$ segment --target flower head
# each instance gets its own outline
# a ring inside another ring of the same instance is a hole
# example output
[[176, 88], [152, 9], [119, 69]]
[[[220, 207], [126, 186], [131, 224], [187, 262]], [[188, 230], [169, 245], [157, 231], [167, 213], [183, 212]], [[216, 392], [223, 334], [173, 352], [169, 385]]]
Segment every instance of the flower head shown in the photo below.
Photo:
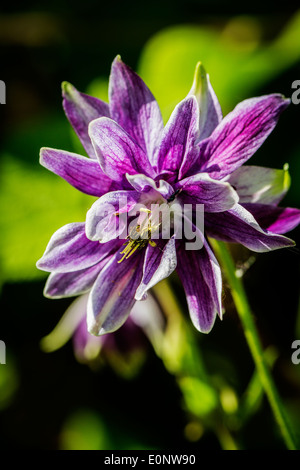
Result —
[[[221, 293], [222, 289], [221, 269], [210, 246], [208, 237], [239, 243], [254, 251], [263, 252], [294, 245], [293, 241], [281, 235], [295, 227], [300, 222], [300, 211], [296, 209], [284, 209], [277, 205], [287, 191], [286, 170], [275, 170], [256, 167], [242, 166], [256, 151], [274, 128], [282, 111], [288, 106], [289, 100], [278, 94], [267, 95], [243, 101], [223, 119], [219, 104], [203, 66], [197, 63], [193, 85], [188, 95], [175, 108], [165, 127], [156, 100], [141, 78], [117, 57], [112, 64], [109, 86], [109, 104], [79, 92], [71, 84], [63, 83], [63, 104], [65, 112], [90, 158], [65, 151], [46, 148], [41, 149], [41, 164], [66, 180], [80, 191], [98, 198], [87, 213], [86, 222], [68, 224], [53, 235], [42, 258], [36, 266], [51, 273], [45, 288], [45, 295], [54, 298], [77, 295], [89, 291], [87, 310], [88, 331], [96, 335], [114, 331], [125, 322], [135, 302], [145, 299], [150, 288], [173, 272], [176, 268], [185, 290], [191, 319], [198, 330], [206, 332], [211, 330], [217, 314], [222, 315]], [[188, 247], [186, 231], [202, 242]], [[199, 212], [204, 213], [205, 224], [197, 223]], [[181, 230], [183, 222], [186, 230]]]

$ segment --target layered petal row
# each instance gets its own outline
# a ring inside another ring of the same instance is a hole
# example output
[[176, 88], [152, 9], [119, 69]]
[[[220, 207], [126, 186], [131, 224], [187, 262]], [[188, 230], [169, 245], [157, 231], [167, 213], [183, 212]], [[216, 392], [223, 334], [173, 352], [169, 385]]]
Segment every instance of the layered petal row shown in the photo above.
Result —
[[228, 175], [238, 168], [250, 158], [255, 153], [275, 127], [282, 112], [289, 104], [291, 101], [278, 94], [273, 94], [245, 100], [236, 106], [234, 110], [225, 117], [213, 132], [210, 137], [200, 142], [199, 147], [199, 155], [196, 168], [194, 170], [209, 172], [212, 178], [221, 179]]

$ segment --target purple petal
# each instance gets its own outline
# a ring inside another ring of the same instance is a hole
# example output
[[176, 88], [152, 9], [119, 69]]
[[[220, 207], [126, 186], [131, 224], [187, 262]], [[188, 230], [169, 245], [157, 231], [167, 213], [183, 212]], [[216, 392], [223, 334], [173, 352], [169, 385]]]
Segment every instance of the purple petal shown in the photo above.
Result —
[[71, 223], [62, 227], [54, 233], [49, 242], [42, 258], [37, 263], [37, 267], [42, 270], [64, 273], [81, 270], [89, 267], [97, 263], [106, 255], [107, 251], [112, 246], [108, 245], [100, 245], [99, 242], [94, 242], [88, 239], [85, 234], [85, 223]]
[[136, 252], [130, 258], [119, 263], [122, 255], [116, 254], [100, 273], [90, 293], [88, 302], [87, 317], [88, 329], [91, 334], [99, 335], [115, 331], [125, 322], [135, 302], [134, 296], [137, 288], [141, 281], [144, 253]]
[[102, 262], [100, 262], [93, 266], [82, 270], [68, 273], [59, 273], [55, 272], [51, 273], [47, 280], [44, 291], [44, 295], [49, 298], [60, 298], [73, 296], [82, 294], [90, 290], [94, 283], [98, 275], [101, 268]]
[[89, 159], [76, 154], [61, 150], [57, 150], [48, 148], [42, 148], [40, 152], [40, 163], [49, 170], [65, 179], [69, 183], [77, 189], [87, 194], [99, 197], [109, 191], [119, 189], [119, 185], [113, 181], [103, 173], [98, 161]]
[[203, 248], [197, 251], [185, 250], [182, 243], [178, 252], [178, 260], [177, 271], [183, 285], [185, 291], [190, 314], [193, 323], [196, 329], [204, 333], [208, 333], [212, 328], [217, 314], [222, 315], [222, 304], [221, 300], [222, 288], [222, 280], [220, 267], [207, 241], [203, 239]]
[[72, 336], [81, 324], [85, 321], [87, 300], [88, 294], [84, 294], [74, 300], [65, 312], [53, 330], [46, 336], [41, 340], [41, 346], [44, 352], [51, 352], [55, 351], [65, 345], [67, 341], [69, 341]]
[[114, 243], [112, 247], [110, 243], [110, 252], [108, 249], [106, 256], [99, 262], [88, 268], [77, 271], [65, 273], [61, 273], [55, 272], [51, 273], [47, 280], [44, 291], [44, 295], [49, 298], [60, 298], [74, 296], [83, 294], [91, 289], [101, 270], [108, 262], [121, 244]]
[[109, 86], [109, 98], [111, 115], [112, 119], [119, 123], [122, 128], [136, 141], [148, 156], [151, 162], [158, 142], [158, 138], [163, 128], [163, 123], [159, 107], [155, 99], [149, 89], [138, 75], [122, 62], [118, 55], [112, 65]]
[[162, 174], [171, 182], [178, 179], [179, 170], [182, 164], [181, 175], [190, 165], [191, 153], [193, 152], [194, 144], [199, 132], [199, 110], [195, 96], [190, 96], [178, 104], [174, 110], [163, 132], [162, 139], [160, 145], [159, 151], [156, 158], [155, 165]]
[[[160, 347], [164, 332], [165, 321], [162, 310], [157, 302], [150, 292], [149, 292], [146, 299], [141, 302], [139, 301], [135, 303], [131, 311], [129, 319], [138, 327], [142, 329], [153, 345], [155, 349]], [[126, 326], [128, 322], [127, 320]]]
[[249, 166], [245, 165], [236, 170], [226, 179], [236, 190], [239, 196], [239, 203], [250, 203], [278, 204], [284, 196], [288, 190], [290, 185], [290, 179], [288, 170], [285, 166], [283, 170], [267, 168], [255, 166]]
[[213, 180], [207, 173], [201, 173], [181, 180], [176, 186], [176, 190], [180, 190], [178, 197], [183, 203], [204, 204], [204, 212], [220, 212], [228, 210], [235, 206], [239, 200], [238, 196], [236, 192], [229, 183], [216, 180]]
[[100, 117], [110, 117], [109, 107], [108, 104], [98, 99], [79, 92], [74, 86], [67, 82], [63, 82], [62, 86], [63, 96], [63, 105], [66, 115], [81, 141], [87, 153], [90, 157], [95, 159], [96, 157], [88, 132], [88, 126], [91, 121]]
[[136, 191], [141, 192], [153, 193], [153, 198], [159, 198], [161, 195], [165, 199], [170, 198], [174, 192], [174, 190], [171, 185], [167, 182], [163, 180], [155, 181], [153, 179], [142, 174], [137, 174], [135, 175], [126, 175], [128, 181]]
[[263, 204], [253, 204], [249, 203], [247, 204], [243, 204], [243, 207], [253, 215], [255, 219], [262, 228], [277, 234], [281, 234], [286, 233], [292, 230], [298, 226], [300, 222], [300, 210], [295, 208], [284, 208], [273, 205]]
[[[92, 361], [98, 357], [106, 343], [105, 337], [97, 337], [90, 334], [87, 330], [86, 320], [84, 317], [74, 333], [72, 338], [73, 342], [74, 353], [78, 361], [82, 363], [87, 363], [91, 360]], [[86, 311], [86, 305], [85, 308]]]
[[216, 214], [207, 214], [205, 220], [205, 226], [207, 235], [223, 241], [239, 243], [256, 252], [265, 252], [286, 247], [294, 246], [294, 242], [288, 238], [262, 229], [258, 224], [250, 212], [238, 204], [235, 208], [229, 211]]
[[123, 233], [127, 226], [127, 214], [138, 202], [140, 194], [133, 190], [131, 191], [118, 191], [107, 193], [95, 202], [87, 213], [86, 220], [86, 235], [89, 239], [94, 241], [98, 240], [102, 243], [105, 243], [115, 238], [123, 236], [125, 239], [128, 233]]
[[199, 139], [202, 140], [210, 136], [213, 131], [222, 120], [222, 111], [218, 100], [209, 80], [209, 77], [200, 61], [197, 63], [195, 71], [193, 84], [188, 96], [193, 95], [196, 97], [200, 111], [199, 127], [200, 131]]
[[143, 173], [153, 177], [153, 170], [148, 160], [147, 156], [140, 146], [131, 138], [129, 134], [122, 129], [117, 123], [110, 119], [106, 118], [101, 118], [92, 122], [89, 127], [89, 133], [102, 169], [106, 175], [116, 182], [123, 183], [126, 189], [129, 185], [125, 177], [126, 173], [130, 174]]
[[142, 300], [147, 291], [156, 284], [170, 275], [176, 269], [177, 261], [175, 243], [175, 239], [171, 238], [167, 243], [157, 240], [157, 245], [155, 246], [148, 245], [145, 257], [143, 271], [143, 277], [141, 283], [138, 288], [135, 296], [136, 300]]
[[238, 104], [234, 110], [225, 117], [209, 138], [200, 143], [199, 163], [202, 171], [210, 172], [213, 178], [221, 179], [238, 168], [255, 153], [276, 125], [281, 113], [289, 104], [291, 100], [283, 98], [280, 94], [274, 94], [246, 100]]

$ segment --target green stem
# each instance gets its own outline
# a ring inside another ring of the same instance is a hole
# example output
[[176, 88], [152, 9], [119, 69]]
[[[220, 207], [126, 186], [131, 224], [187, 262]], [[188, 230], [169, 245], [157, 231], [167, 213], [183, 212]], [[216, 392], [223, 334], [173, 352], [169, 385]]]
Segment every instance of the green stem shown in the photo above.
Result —
[[235, 267], [232, 257], [225, 243], [211, 240], [214, 249], [224, 269], [226, 277], [231, 289], [231, 293], [239, 316], [244, 329], [245, 336], [247, 341], [263, 387], [268, 399], [275, 418], [281, 431], [283, 438], [288, 449], [293, 450], [297, 448], [288, 424], [280, 397], [274, 383], [268, 366], [264, 356], [263, 350], [251, 311], [243, 285], [242, 280], [236, 276]]
[[[153, 286], [152, 290], [167, 318], [167, 325], [159, 348], [155, 348], [158, 355], [162, 360], [167, 370], [176, 377], [179, 388], [180, 388], [187, 407], [191, 409], [191, 400], [189, 400], [189, 390], [184, 386], [185, 382], [185, 378], [198, 379], [209, 388], [214, 390], [204, 364], [201, 352], [193, 334], [194, 331], [185, 320], [185, 316], [182, 312], [175, 294], [167, 279]], [[223, 413], [217, 402], [206, 415], [204, 411], [199, 422], [208, 417], [207, 424], [215, 433], [223, 450], [239, 450], [238, 445], [230, 431], [225, 425]], [[199, 409], [192, 409], [193, 414], [199, 418]]]

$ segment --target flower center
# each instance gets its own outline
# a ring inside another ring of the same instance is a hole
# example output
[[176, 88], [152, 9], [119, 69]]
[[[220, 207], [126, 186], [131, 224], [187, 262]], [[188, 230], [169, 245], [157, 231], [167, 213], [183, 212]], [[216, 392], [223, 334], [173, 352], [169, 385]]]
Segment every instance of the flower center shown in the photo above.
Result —
[[140, 208], [140, 211], [144, 214], [141, 214], [137, 222], [134, 226], [130, 228], [130, 232], [124, 245], [126, 245], [124, 249], [119, 253], [124, 255], [117, 263], [121, 263], [124, 259], [128, 259], [137, 249], [141, 249], [145, 247], [148, 243], [155, 248], [156, 244], [151, 238], [153, 232], [157, 232], [160, 224], [153, 221], [153, 215], [149, 209]]

